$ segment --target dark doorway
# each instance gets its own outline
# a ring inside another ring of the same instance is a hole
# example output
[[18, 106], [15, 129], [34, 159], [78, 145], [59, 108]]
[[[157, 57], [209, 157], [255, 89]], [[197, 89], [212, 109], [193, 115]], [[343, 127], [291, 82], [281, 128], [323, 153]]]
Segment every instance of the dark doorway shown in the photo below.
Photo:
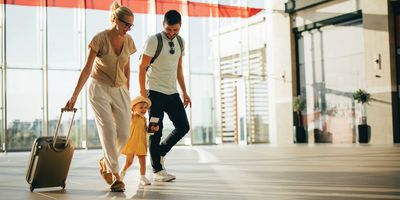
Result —
[[396, 81], [397, 83], [395, 91], [392, 91], [393, 113], [393, 142], [396, 143], [400, 143], [400, 105], [399, 107], [400, 97], [399, 91], [400, 87], [400, 55], [400, 1], [392, 1], [393, 14], [393, 18], [395, 34], [394, 33], [395, 41], [395, 48], [396, 68], [394, 73], [396, 74], [397, 79]]

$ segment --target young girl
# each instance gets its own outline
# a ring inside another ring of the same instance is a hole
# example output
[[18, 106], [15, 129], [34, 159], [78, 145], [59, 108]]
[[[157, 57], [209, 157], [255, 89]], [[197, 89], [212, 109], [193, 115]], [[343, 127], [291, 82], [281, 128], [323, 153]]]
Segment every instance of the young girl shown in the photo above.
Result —
[[[140, 170], [140, 185], [151, 185], [150, 181], [145, 177], [146, 167], [147, 143], [147, 130], [146, 119], [144, 116], [151, 105], [151, 100], [143, 96], [139, 96], [132, 100], [131, 105], [132, 115], [131, 120], [130, 137], [127, 144], [122, 150], [122, 154], [126, 155], [125, 163], [123, 167], [120, 172], [121, 179], [123, 179], [126, 173], [126, 171], [131, 165], [133, 161], [135, 155], [139, 158]], [[152, 127], [152, 131], [157, 131], [159, 128], [159, 126]]]

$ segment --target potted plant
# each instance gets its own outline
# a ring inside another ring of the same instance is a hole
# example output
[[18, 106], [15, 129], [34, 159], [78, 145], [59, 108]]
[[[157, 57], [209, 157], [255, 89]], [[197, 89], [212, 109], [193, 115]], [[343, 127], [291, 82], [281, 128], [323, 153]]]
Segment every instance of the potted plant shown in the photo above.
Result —
[[294, 122], [294, 130], [295, 138], [294, 136], [295, 141], [293, 142], [298, 143], [304, 143], [308, 142], [308, 139], [305, 128], [304, 127], [302, 121], [301, 113], [304, 109], [306, 104], [305, 100], [299, 95], [295, 97], [294, 96], [293, 102]]
[[361, 122], [358, 126], [358, 139], [359, 143], [368, 143], [370, 139], [370, 135], [371, 129], [369, 125], [367, 124], [366, 105], [370, 100], [370, 95], [366, 90], [358, 89], [353, 93], [353, 97], [356, 102], [359, 103], [360, 107], [361, 118]]

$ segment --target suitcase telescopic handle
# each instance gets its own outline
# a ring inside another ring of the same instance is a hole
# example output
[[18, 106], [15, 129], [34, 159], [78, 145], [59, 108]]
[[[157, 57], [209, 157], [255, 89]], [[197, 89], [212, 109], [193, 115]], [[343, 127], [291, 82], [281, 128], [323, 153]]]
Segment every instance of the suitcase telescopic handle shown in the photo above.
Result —
[[70, 109], [62, 108], [61, 107], [61, 111], [57, 124], [54, 134], [53, 139], [53, 148], [56, 149], [57, 149], [55, 145], [56, 145], [56, 141], [58, 134], [61, 121], [63, 113], [72, 111], [73, 113], [73, 114], [68, 130], [66, 138], [66, 142], [65, 146], [69, 145], [68, 144], [70, 132], [73, 124], [75, 115], [77, 111], [77, 108]]

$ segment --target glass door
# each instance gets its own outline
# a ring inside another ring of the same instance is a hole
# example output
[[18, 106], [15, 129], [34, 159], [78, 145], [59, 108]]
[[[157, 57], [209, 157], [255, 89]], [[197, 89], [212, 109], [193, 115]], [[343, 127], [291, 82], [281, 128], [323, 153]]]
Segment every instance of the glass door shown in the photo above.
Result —
[[353, 143], [356, 141], [356, 123], [355, 105], [352, 96], [352, 92], [365, 86], [364, 47], [363, 29], [361, 20], [357, 20], [335, 25], [328, 25], [320, 28], [302, 32], [298, 40], [298, 46], [300, 82], [300, 93], [306, 100], [306, 113], [302, 115], [305, 119], [310, 141], [314, 138], [314, 142]]

